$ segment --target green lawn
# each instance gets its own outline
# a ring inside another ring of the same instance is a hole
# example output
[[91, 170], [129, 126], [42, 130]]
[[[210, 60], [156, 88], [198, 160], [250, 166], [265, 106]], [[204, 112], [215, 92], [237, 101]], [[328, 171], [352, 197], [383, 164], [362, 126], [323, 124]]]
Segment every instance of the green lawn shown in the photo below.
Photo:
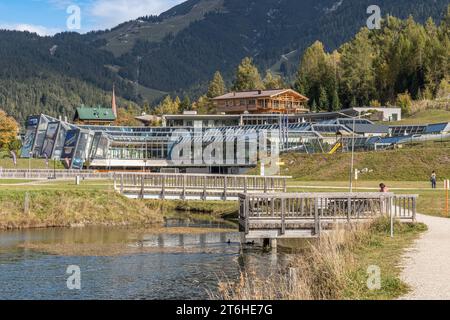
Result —
[[[417, 205], [417, 209], [419, 213], [436, 216], [445, 217], [450, 217], [445, 211], [446, 192], [442, 189], [432, 190], [429, 183], [426, 181], [378, 181], [365, 181], [356, 181], [354, 184], [354, 192], [370, 192], [377, 191], [379, 183], [382, 182], [386, 184], [391, 191], [397, 194], [415, 194], [419, 195]], [[349, 181], [306, 181], [302, 182], [298, 181], [290, 181], [288, 185], [288, 192], [349, 192]]]
[[[434, 169], [440, 179], [450, 178], [450, 143], [433, 143], [393, 150], [374, 152], [359, 152], [355, 153], [354, 165], [356, 169], [362, 170], [367, 169], [367, 173], [361, 174], [361, 180], [398, 181], [424, 181], [428, 179]], [[287, 165], [282, 168], [282, 175], [292, 176], [295, 180], [304, 181], [344, 181], [348, 179], [349, 171], [351, 160], [351, 154], [347, 153], [339, 153], [331, 155], [325, 154], [302, 154], [290, 153], [282, 156], [282, 161]]]
[[[31, 161], [27, 159], [22, 159], [18, 158], [17, 161], [17, 166], [14, 166], [12, 159], [4, 155], [0, 157], [0, 168], [7, 169], [28, 169], [31, 164], [31, 169], [47, 169], [46, 163], [45, 159], [31, 159]], [[56, 168], [59, 169], [64, 169], [64, 166], [58, 161], [56, 161]], [[53, 160], [49, 161], [49, 169], [53, 169]]]
[[81, 181], [80, 185], [75, 185], [75, 179], [72, 180], [42, 180], [41, 182], [37, 181], [35, 184], [25, 185], [18, 185], [13, 183], [1, 186], [3, 180], [0, 180], [0, 193], [11, 190], [32, 191], [38, 191], [36, 190], [47, 191], [57, 190], [72, 191], [76, 190], [85, 191], [107, 191], [113, 189], [113, 182], [106, 180], [87, 180]]
[[425, 110], [417, 112], [410, 116], [405, 118], [398, 122], [391, 122], [387, 124], [392, 124], [405, 125], [426, 124], [446, 122], [450, 122], [450, 110], [430, 109]]
[[[344, 296], [346, 299], [369, 300], [381, 300], [394, 299], [400, 297], [405, 294], [410, 290], [406, 284], [402, 282], [399, 276], [401, 271], [400, 267], [405, 248], [409, 248], [417, 237], [428, 228], [423, 224], [418, 223], [414, 224], [409, 224], [397, 222], [394, 227], [394, 238], [389, 237], [390, 229], [389, 222], [385, 218], [384, 223], [377, 223], [372, 226], [370, 233], [366, 234], [356, 246], [352, 250], [354, 265], [349, 273], [344, 291]], [[380, 268], [381, 276], [381, 289], [377, 290], [369, 290], [367, 286], [368, 274], [368, 266], [376, 266]]]
[[24, 183], [32, 182], [34, 180], [17, 179], [0, 179], [0, 185], [4, 184], [9, 185]]

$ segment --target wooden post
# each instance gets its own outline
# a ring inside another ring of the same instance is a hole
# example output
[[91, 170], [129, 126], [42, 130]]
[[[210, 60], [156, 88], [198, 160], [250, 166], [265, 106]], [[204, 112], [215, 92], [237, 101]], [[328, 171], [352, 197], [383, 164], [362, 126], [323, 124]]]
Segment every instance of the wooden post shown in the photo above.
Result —
[[283, 192], [287, 192], [287, 187], [286, 180], [287, 179], [283, 178]]
[[203, 186], [203, 193], [202, 197], [205, 202], [207, 199], [207, 177], [205, 176], [203, 180], [204, 181]]
[[351, 199], [349, 196], [347, 200], [348, 201], [347, 204], [347, 221], [350, 222], [351, 220]]
[[30, 196], [28, 192], [25, 193], [24, 206], [24, 213], [28, 215], [30, 212]]
[[314, 214], [315, 220], [315, 235], [320, 236], [319, 219], [319, 212], [318, 201], [318, 197], [315, 197], [315, 210]]
[[121, 182], [120, 193], [123, 194], [124, 192], [124, 176], [125, 175], [121, 174]]
[[228, 193], [227, 186], [227, 178], [226, 176], [222, 177], [224, 178], [224, 187], [223, 200], [226, 201], [227, 199], [227, 191]]
[[390, 210], [390, 235], [392, 239], [394, 236], [394, 215]]
[[[281, 234], [284, 235], [285, 233], [285, 217], [286, 211], [285, 213], [286, 207], [286, 200], [287, 199], [283, 198], [281, 200]], [[274, 201], [275, 199], [273, 198], [272, 200]]]
[[143, 176], [141, 176], [141, 188], [140, 195], [141, 199], [144, 199], [145, 191], [145, 177]]
[[247, 192], [247, 188], [248, 188], [247, 184], [248, 180], [247, 179], [249, 178], [245, 177], [244, 178], [244, 191], [245, 195]]
[[267, 193], [268, 189], [266, 188], [268, 188], [267, 183], [267, 178], [263, 177], [264, 185], [264, 193]]
[[187, 176], [183, 175], [182, 184], [182, 200], [186, 200], [186, 177]]
[[161, 199], [164, 200], [165, 198], [165, 186], [166, 182], [165, 180], [165, 176], [162, 176], [162, 184]]
[[244, 205], [244, 209], [245, 227], [245, 233], [246, 235], [249, 234], [249, 199], [248, 195], [245, 196]]

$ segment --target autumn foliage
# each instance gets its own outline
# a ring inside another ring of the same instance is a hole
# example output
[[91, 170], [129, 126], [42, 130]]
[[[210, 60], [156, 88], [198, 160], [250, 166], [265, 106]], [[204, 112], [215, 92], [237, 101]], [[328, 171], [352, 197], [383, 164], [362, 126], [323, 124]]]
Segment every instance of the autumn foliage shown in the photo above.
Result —
[[1, 109], [0, 110], [0, 148], [2, 148], [7, 145], [8, 145], [12, 142], [15, 141], [19, 131], [19, 127], [18, 124], [14, 118], [9, 116]]

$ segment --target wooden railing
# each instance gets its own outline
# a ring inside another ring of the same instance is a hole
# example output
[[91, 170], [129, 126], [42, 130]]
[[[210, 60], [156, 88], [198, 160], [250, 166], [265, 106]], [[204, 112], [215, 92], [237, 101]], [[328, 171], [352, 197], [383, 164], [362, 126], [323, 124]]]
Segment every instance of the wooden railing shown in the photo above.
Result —
[[239, 194], [240, 207], [239, 222], [241, 231], [248, 235], [252, 233], [257, 234], [270, 234], [274, 237], [293, 236], [300, 231], [304, 233], [319, 236], [322, 229], [331, 229], [335, 223], [367, 220], [386, 215], [399, 219], [415, 221], [416, 215], [416, 205], [417, 195], [395, 195], [391, 193], [277, 193], [273, 194]]
[[237, 200], [240, 193], [257, 193], [286, 192], [286, 180], [290, 178], [278, 176], [274, 177], [269, 177], [238, 175], [220, 175], [198, 174], [157, 174], [159, 173], [143, 174], [116, 174], [114, 177], [114, 188], [121, 193], [132, 197], [143, 198], [150, 198], [167, 199], [172, 198], [184, 200], [189, 199], [214, 200]]

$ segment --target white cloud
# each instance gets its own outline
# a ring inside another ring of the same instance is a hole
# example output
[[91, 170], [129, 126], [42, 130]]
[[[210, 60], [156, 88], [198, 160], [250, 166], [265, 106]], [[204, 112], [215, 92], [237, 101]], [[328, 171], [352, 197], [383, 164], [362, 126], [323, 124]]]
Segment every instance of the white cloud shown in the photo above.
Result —
[[88, 15], [92, 17], [102, 28], [111, 28], [123, 22], [137, 18], [142, 16], [159, 14], [179, 3], [186, 1], [184, 0], [96, 0], [90, 5]]
[[0, 24], [0, 29], [6, 30], [27, 31], [31, 32], [32, 33], [36, 33], [41, 36], [50, 36], [55, 34], [61, 31], [61, 30], [54, 28], [50, 28], [43, 26], [39, 25], [25, 24], [17, 23], [19, 24]]

